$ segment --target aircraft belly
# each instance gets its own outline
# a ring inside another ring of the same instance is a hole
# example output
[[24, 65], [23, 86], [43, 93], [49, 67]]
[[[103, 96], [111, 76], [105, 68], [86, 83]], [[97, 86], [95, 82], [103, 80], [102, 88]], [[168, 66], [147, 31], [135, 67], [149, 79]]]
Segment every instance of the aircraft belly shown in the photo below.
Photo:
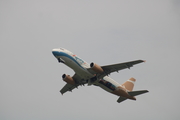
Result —
[[99, 84], [95, 84], [97, 85], [106, 91], [115, 95], [120, 96], [129, 97], [126, 91], [123, 90], [118, 87], [115, 87], [115, 89], [111, 89], [111, 88], [105, 85]]
[[100, 84], [97, 84], [97, 85], [106, 91], [112, 93], [110, 92], [114, 92], [112, 90], [105, 86]]
[[116, 91], [117, 87], [118, 89], [119, 83], [115, 82], [114, 80], [107, 76], [106, 75], [103, 79], [99, 79], [98, 83], [97, 81], [96, 84], [97, 85], [108, 92], [113, 93], [111, 92]]

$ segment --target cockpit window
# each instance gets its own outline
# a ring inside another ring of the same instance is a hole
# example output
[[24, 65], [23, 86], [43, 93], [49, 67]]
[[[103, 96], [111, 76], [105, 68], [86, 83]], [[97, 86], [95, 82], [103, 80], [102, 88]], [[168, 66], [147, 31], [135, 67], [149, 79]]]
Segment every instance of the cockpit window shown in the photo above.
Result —
[[60, 48], [60, 50], [65, 50], [62, 48]]

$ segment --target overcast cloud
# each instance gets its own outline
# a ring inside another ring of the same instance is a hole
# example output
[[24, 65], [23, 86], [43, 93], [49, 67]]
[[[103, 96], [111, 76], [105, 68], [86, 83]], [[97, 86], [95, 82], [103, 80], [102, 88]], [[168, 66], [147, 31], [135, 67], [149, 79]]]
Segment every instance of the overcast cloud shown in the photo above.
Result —
[[[180, 57], [180, 4], [179, 0], [138, 0], [134, 1], [128, 0], [93, 0], [89, 1], [81, 0], [72, 1], [54, 0], [33, 0], [29, 1], [19, 0], [0, 0], [0, 53], [1, 57], [0, 64], [0, 119], [3, 120], [64, 120], [101, 120], [117, 119], [136, 120], [171, 120], [180, 120], [180, 107], [179, 103], [180, 99], [179, 91]], [[122, 83], [131, 77], [137, 78], [136, 84], [134, 90], [139, 90], [146, 89], [151, 92], [137, 97], [137, 101], [128, 100], [119, 104], [116, 102], [118, 97], [94, 86], [79, 87], [79, 89], [74, 89], [72, 93], [68, 92], [62, 96], [58, 91], [65, 85], [61, 77], [64, 73], [72, 75], [75, 73], [72, 70], [63, 64], [59, 64], [52, 54], [51, 49], [61, 47], [65, 48], [71, 51], [89, 63], [94, 62], [100, 65], [105, 65], [135, 60], [140, 59], [147, 60], [147, 62], [136, 65], [130, 70], [123, 70], [118, 73], [112, 73], [110, 77], [120, 83]]]

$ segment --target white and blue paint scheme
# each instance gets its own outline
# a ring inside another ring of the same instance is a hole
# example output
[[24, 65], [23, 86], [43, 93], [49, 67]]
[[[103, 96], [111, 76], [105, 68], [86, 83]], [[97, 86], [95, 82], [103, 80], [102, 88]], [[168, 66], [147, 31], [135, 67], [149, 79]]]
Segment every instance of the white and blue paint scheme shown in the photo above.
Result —
[[71, 77], [69, 75], [63, 74], [62, 77], [63, 79], [67, 84], [59, 91], [63, 94], [68, 91], [72, 91], [72, 90], [80, 85], [84, 85], [85, 84], [98, 86], [107, 91], [116, 95], [120, 96], [117, 102], [121, 102], [127, 99], [129, 99], [136, 100], [136, 98], [134, 96], [148, 92], [147, 90], [137, 91], [132, 91], [134, 85], [135, 79], [133, 78], [131, 78], [121, 85], [109, 77], [108, 76], [110, 73], [115, 72], [116, 72], [123, 69], [132, 67], [134, 65], [145, 61], [141, 60], [139, 60], [123, 63], [116, 64], [103, 66], [100, 66], [94, 63], [89, 64], [85, 61], [77, 56], [71, 52], [63, 48], [59, 48], [57, 49], [53, 49], [52, 51], [53, 55], [57, 58], [58, 62], [62, 63], [74, 70], [75, 74]]

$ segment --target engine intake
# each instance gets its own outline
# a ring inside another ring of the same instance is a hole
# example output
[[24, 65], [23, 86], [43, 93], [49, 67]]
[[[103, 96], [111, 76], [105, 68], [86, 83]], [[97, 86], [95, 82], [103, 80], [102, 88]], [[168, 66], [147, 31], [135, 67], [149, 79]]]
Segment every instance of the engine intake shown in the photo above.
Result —
[[100, 66], [92, 62], [90, 65], [90, 66], [92, 69], [94, 71], [98, 73], [103, 73], [104, 71]]
[[74, 79], [71, 77], [70, 76], [70, 75], [63, 74], [62, 77], [65, 82], [69, 84], [74, 85], [75, 83]]

